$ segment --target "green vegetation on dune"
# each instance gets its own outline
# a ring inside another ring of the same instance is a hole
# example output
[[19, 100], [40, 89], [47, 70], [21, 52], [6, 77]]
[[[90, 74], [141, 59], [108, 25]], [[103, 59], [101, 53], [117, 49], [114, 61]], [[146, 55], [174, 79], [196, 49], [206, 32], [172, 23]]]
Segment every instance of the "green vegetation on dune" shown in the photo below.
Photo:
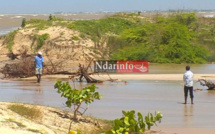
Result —
[[98, 41], [101, 36], [105, 36], [106, 34], [113, 35], [118, 35], [123, 31], [126, 29], [128, 29], [136, 26], [137, 24], [128, 20], [121, 18], [108, 17], [108, 18], [101, 19], [97, 20], [82, 20], [74, 21], [74, 22], [67, 25], [68, 28], [77, 30], [87, 35], [93, 40], [96, 41], [97, 39]]
[[[98, 59], [121, 60], [147, 60], [151, 62], [162, 63], [204, 63], [208, 61], [215, 61], [215, 31], [214, 18], [198, 18], [195, 13], [171, 13], [167, 16], [156, 15], [150, 18], [140, 16], [140, 14], [132, 13], [128, 14], [124, 13], [119, 13], [112, 16], [96, 20], [66, 20], [50, 15], [48, 20], [33, 19], [26, 22], [26, 28], [35, 28], [38, 30], [42, 30], [52, 26], [60, 26], [79, 31], [81, 35], [72, 37], [72, 40], [77, 40], [89, 38], [95, 43], [93, 51], [99, 54]], [[38, 49], [42, 47], [39, 42]]]
[[26, 25], [26, 19], [24, 18], [23, 17], [21, 26], [23, 29]]
[[16, 31], [13, 31], [8, 34], [3, 36], [4, 40], [3, 44], [6, 44], [9, 51], [10, 52], [12, 52], [14, 43], [14, 39], [16, 34], [18, 30], [14, 30]]
[[150, 62], [167, 63], [205, 63], [209, 54], [208, 50], [200, 44], [197, 40], [197, 35], [195, 31], [197, 23], [197, 19], [195, 14], [175, 14], [177, 15], [166, 17], [168, 18], [162, 17], [158, 17], [155, 23], [148, 23], [131, 29], [125, 30], [119, 37], [127, 41], [129, 45], [122, 47], [112, 55], [112, 59], [127, 60], [149, 60]]
[[215, 18], [199, 18], [198, 27], [196, 34], [197, 34], [197, 41], [202, 45], [208, 48], [212, 55], [209, 58], [208, 56], [208, 61], [215, 61], [215, 44], [214, 46], [215, 42]]
[[48, 39], [49, 38], [49, 34], [46, 33], [46, 34], [39, 35], [37, 39], [37, 45], [36, 50], [38, 50], [44, 45], [44, 41]]
[[36, 28], [38, 30], [43, 30], [51, 26], [52, 26], [52, 21], [50, 21], [39, 19], [32, 19], [28, 21], [27, 22], [26, 24], [28, 25], [27, 28]]

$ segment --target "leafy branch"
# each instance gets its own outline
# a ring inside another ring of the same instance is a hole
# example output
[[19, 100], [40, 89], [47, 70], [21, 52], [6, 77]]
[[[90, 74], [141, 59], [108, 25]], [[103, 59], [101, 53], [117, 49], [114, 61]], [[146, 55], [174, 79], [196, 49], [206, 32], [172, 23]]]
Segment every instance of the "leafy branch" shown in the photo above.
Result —
[[163, 116], [159, 111], [155, 113], [155, 115], [151, 114], [153, 113], [147, 113], [149, 114], [145, 116], [145, 121], [143, 117], [143, 116], [139, 111], [137, 114], [138, 119], [135, 119], [135, 111], [134, 110], [130, 111], [122, 111], [123, 115], [123, 117], [119, 119], [115, 119], [113, 124], [113, 128], [110, 130], [105, 132], [105, 134], [128, 134], [133, 133], [144, 134], [147, 125], [147, 129], [150, 130], [152, 126], [158, 122], [160, 123]]
[[69, 82], [62, 83], [62, 81], [57, 81], [54, 86], [54, 87], [58, 89], [57, 92], [60, 93], [61, 93], [61, 97], [67, 98], [66, 104], [70, 109], [73, 105], [74, 115], [74, 119], [77, 120], [77, 115], [78, 111], [83, 103], [87, 104], [87, 105], [93, 102], [94, 102], [95, 99], [99, 99], [98, 100], [103, 96], [99, 94], [100, 93], [95, 91], [96, 87], [95, 84], [93, 84], [87, 87], [85, 87], [79, 90], [71, 87], [69, 83]]

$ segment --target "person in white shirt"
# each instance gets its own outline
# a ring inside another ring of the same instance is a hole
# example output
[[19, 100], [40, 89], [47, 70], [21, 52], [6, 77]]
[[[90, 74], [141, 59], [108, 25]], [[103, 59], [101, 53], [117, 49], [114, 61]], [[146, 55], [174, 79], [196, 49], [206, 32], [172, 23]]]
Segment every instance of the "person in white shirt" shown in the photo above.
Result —
[[185, 72], [183, 77], [184, 83], [184, 92], [185, 100], [184, 104], [187, 104], [188, 90], [190, 95], [191, 100], [191, 104], [195, 104], [193, 102], [194, 95], [193, 94], [193, 74], [190, 70], [190, 66], [186, 66], [186, 72]]

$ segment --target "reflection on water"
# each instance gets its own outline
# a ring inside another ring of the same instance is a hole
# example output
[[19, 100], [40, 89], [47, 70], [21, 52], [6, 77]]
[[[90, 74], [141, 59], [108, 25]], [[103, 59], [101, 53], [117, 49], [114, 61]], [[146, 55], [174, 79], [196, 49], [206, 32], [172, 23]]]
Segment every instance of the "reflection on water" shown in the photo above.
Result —
[[43, 92], [41, 85], [40, 87], [39, 85], [36, 89], [36, 90], [38, 94], [42, 94]]
[[[86, 114], [95, 116], [98, 118], [111, 119], [120, 118], [122, 115], [121, 110], [135, 110], [140, 112], [145, 115], [149, 112], [154, 112], [159, 110], [163, 113], [164, 117], [161, 124], [158, 126], [183, 127], [214, 127], [215, 121], [213, 118], [215, 118], [215, 110], [214, 105], [215, 91], [208, 91], [206, 90], [194, 92], [195, 97], [194, 100], [195, 105], [191, 105], [190, 102], [186, 105], [182, 104], [184, 100], [183, 89], [182, 81], [130, 81], [126, 84], [122, 83], [111, 83], [97, 84], [98, 90], [103, 96], [102, 100], [97, 100], [90, 105], [88, 110]], [[54, 88], [54, 80], [45, 80], [44, 78], [40, 84], [32, 81], [0, 81], [0, 101], [19, 102], [47, 105], [56, 107], [61, 108], [65, 108], [65, 103], [66, 99], [61, 97]], [[88, 85], [85, 83], [73, 83], [69, 83], [74, 87], [78, 88]], [[196, 82], [194, 86], [196, 88], [201, 88]]]
[[193, 105], [184, 105], [184, 120], [185, 126], [192, 124], [192, 123], [193, 119], [192, 121], [193, 113]]

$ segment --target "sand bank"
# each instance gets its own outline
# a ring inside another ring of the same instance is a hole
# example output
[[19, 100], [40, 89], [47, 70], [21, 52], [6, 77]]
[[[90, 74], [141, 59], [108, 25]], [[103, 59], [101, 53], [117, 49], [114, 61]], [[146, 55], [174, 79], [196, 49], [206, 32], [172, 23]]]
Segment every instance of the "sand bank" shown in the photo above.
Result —
[[[56, 108], [45, 106], [36, 105], [24, 104], [14, 103], [4, 102], [0, 102], [0, 134], [33, 134], [37, 133], [46, 134], [64, 134], [68, 133], [68, 129], [71, 122], [71, 129], [75, 131], [78, 129], [85, 133], [87, 133], [83, 131], [91, 132], [99, 129], [98, 125], [95, 125], [95, 119], [88, 117], [77, 117], [82, 120], [78, 122], [72, 121], [72, 124], [70, 119], [73, 115], [67, 111], [63, 111]], [[16, 113], [8, 108], [8, 107], [12, 105], [22, 105], [26, 107], [33, 108], [39, 110], [40, 114], [39, 118], [34, 119], [30, 119], [26, 117]], [[103, 126], [103, 125], [104, 124], [99, 121], [96, 122]]]

